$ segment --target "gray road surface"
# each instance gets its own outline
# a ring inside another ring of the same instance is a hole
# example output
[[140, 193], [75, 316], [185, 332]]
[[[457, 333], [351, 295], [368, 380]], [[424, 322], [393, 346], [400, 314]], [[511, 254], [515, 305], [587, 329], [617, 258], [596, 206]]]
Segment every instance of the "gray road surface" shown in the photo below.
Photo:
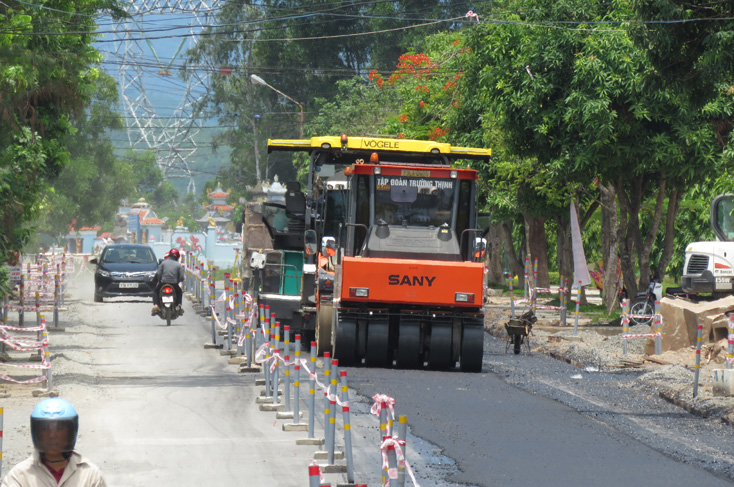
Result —
[[[655, 402], [633, 402], [619, 387], [618, 378], [601, 379], [589, 391], [568, 378], [579, 370], [548, 358], [505, 355], [502, 343], [487, 336], [484, 374], [347, 368], [353, 392], [351, 399], [356, 481], [379, 486], [380, 466], [378, 421], [369, 411], [374, 394], [386, 394], [396, 399], [397, 413], [407, 415], [411, 432], [407, 454], [421, 486], [609, 486], [732, 485], [730, 480], [698, 466], [730, 454], [730, 440], [714, 445], [691, 436], [688, 414]], [[239, 374], [218, 352], [202, 346], [211, 339], [210, 323], [195, 314], [187, 301], [187, 314], [169, 327], [149, 314], [151, 302], [115, 299], [101, 304], [92, 302], [91, 282], [77, 281], [69, 310], [62, 318], [66, 331], [50, 336], [57, 391], [74, 403], [81, 415], [80, 450], [101, 466], [110, 486], [306, 486], [315, 447], [295, 445], [306, 434], [285, 432], [274, 413], [260, 411], [255, 400], [263, 388], [255, 385], [256, 375]], [[31, 451], [26, 426], [29, 412], [37, 399], [15, 395], [5, 402], [5, 469]], [[344, 474], [328, 474], [325, 480], [334, 485], [345, 480]], [[682, 454], [689, 450], [700, 450], [700, 464], [696, 464], [696, 454]], [[324, 435], [320, 413], [316, 436]], [[713, 434], [731, 434], [730, 429], [712, 430]], [[667, 423], [685, 426], [665, 429]], [[338, 445], [343, 445], [340, 427]]]

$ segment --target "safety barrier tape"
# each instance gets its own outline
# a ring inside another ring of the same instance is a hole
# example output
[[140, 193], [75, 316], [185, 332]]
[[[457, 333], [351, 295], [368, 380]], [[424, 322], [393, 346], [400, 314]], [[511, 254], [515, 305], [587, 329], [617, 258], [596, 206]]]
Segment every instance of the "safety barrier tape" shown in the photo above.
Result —
[[622, 335], [623, 340], [624, 339], [642, 337], [662, 337], [661, 333], [657, 332], [659, 333], [649, 334], [632, 334]]
[[[4, 329], [0, 329], [0, 334], [2, 337], [0, 341], [15, 350], [20, 351], [28, 351], [39, 350], [43, 347], [48, 345], [48, 341], [44, 340], [40, 341], [36, 340], [32, 341], [14, 338], [8, 333]], [[40, 331], [46, 331], [45, 322], [44, 325]]]
[[10, 382], [18, 384], [29, 384], [42, 382], [47, 381], [47, 376], [41, 376], [31, 379], [23, 381], [16, 380], [9, 376], [0, 373], [0, 380], [4, 380]]
[[[27, 369], [44, 370], [51, 369], [44, 350], [48, 345], [48, 340], [36, 341], [28, 341], [13, 339], [10, 335], [7, 330], [22, 331], [28, 332], [33, 331], [38, 332], [47, 330], [45, 321], [42, 317], [40, 326], [31, 328], [9, 327], [11, 326], [0, 327], [0, 334], [4, 338], [0, 338], [0, 342], [17, 351], [41, 351], [41, 364], [16, 364], [8, 362], [2, 362], [0, 365], [8, 367]], [[48, 380], [48, 375], [43, 375], [23, 381], [15, 379], [5, 374], [0, 374], [0, 380], [20, 384], [31, 384], [43, 382]]]
[[[245, 306], [250, 310], [246, 319], [246, 320], [241, 329], [240, 335], [238, 338], [237, 345], [241, 347], [244, 344], [247, 334], [244, 330], [250, 330], [253, 321], [256, 315], [255, 310], [256, 309], [252, 306], [253, 300], [252, 296], [245, 292], [244, 296]], [[245, 318], [244, 314], [240, 314], [236, 317], [240, 319]]]
[[55, 308], [52, 306], [43, 306], [37, 307], [33, 305], [27, 306], [22, 306], [18, 305], [8, 304], [6, 309], [17, 311], [21, 310], [30, 312], [43, 311], [51, 311]]
[[[389, 479], [396, 480], [398, 477], [398, 469], [404, 467], [411, 479], [415, 487], [420, 487], [416, 479], [411, 466], [405, 458], [403, 450], [405, 442], [392, 434], [390, 431], [386, 431], [388, 438], [384, 439], [380, 447], [382, 456], [383, 468], [388, 474], [383, 483], [383, 487], [389, 487]], [[395, 402], [394, 398], [388, 396], [383, 394], [378, 394], [373, 397], [374, 402], [370, 410], [370, 414], [379, 417], [381, 410], [387, 407], [390, 417], [394, 422], [395, 416], [395, 412], [394, 408]], [[394, 449], [396, 454], [398, 467], [397, 468], [389, 468], [388, 453], [390, 449]]]
[[22, 327], [4, 326], [0, 326], [0, 330], [20, 331], [31, 332], [45, 331], [46, 327], [44, 326], [32, 327]]
[[564, 288], [559, 288], [556, 290], [554, 290], [550, 288], [531, 288], [531, 293], [542, 294], [554, 294], [558, 293], [562, 291], [566, 291], [566, 290], [565, 286]]

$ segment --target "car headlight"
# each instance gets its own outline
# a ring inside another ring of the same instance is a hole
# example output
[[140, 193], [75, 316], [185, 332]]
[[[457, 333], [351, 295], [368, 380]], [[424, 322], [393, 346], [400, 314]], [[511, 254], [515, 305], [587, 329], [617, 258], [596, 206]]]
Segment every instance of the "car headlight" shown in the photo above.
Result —
[[156, 273], [156, 271], [150, 271], [152, 272], [147, 272], [146, 275], [149, 279], [153, 279], [155, 277]]
[[97, 271], [99, 276], [104, 277], [110, 277], [110, 272], [100, 269]]

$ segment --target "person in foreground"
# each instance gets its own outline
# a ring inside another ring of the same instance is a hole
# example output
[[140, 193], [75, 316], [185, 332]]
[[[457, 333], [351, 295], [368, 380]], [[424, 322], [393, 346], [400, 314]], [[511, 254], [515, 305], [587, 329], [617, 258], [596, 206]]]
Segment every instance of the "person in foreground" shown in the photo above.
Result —
[[49, 398], [38, 403], [31, 414], [31, 434], [35, 451], [30, 457], [12, 468], [2, 482], [1, 487], [105, 487], [106, 484], [98, 467], [74, 450], [78, 431], [78, 415], [71, 403], [59, 398]]

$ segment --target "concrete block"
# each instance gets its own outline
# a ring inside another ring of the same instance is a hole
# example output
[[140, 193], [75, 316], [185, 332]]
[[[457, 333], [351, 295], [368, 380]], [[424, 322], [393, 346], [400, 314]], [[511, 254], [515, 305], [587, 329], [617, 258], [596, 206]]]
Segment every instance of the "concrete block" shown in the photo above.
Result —
[[287, 423], [282, 425], [282, 430], [286, 432], [297, 431], [299, 432], [308, 431], [308, 424], [306, 423]]
[[346, 473], [347, 471], [347, 466], [345, 465], [341, 465], [335, 464], [331, 465], [325, 464], [327, 465], [320, 465], [320, 468], [323, 473]]
[[271, 412], [284, 411], [285, 409], [285, 405], [283, 404], [260, 404], [259, 408], [261, 412], [262, 411], [267, 411]]
[[322, 438], [302, 438], [304, 439], [300, 439], [296, 440], [296, 444], [299, 445], [314, 445], [319, 446], [324, 444], [326, 439]]
[[[262, 372], [262, 369], [258, 366], [252, 366], [248, 367], [245, 365], [241, 365], [239, 369], [238, 370], [239, 373], [255, 373]], [[259, 385], [265, 385], [263, 384], [265, 383], [261, 384]]]
[[734, 369], [715, 369], [713, 372], [714, 379], [713, 388], [713, 396], [722, 396], [729, 397], [734, 396]]
[[[718, 300], [693, 303], [683, 299], [663, 297], [660, 308], [663, 322], [661, 331], [662, 337], [662, 352], [670, 350], [674, 351], [696, 345], [697, 329], [699, 323], [703, 323], [703, 344], [716, 342], [715, 337], [719, 335], [724, 324], [722, 320], [726, 320], [725, 313], [734, 311], [734, 296], [728, 296]], [[645, 345], [645, 353], [650, 355], [654, 354], [654, 338], [649, 337]]]
[[[326, 451], [316, 451], [313, 456], [314, 460], [324, 460], [328, 459], [328, 452]], [[340, 460], [344, 458], [344, 453], [341, 451], [336, 451], [335, 449], [334, 454], [334, 459], [336, 459]]]
[[[276, 419], [294, 419], [294, 412], [292, 411], [287, 411], [285, 412], [280, 412], [276, 414]], [[303, 418], [303, 413], [299, 411], [299, 419]]]

